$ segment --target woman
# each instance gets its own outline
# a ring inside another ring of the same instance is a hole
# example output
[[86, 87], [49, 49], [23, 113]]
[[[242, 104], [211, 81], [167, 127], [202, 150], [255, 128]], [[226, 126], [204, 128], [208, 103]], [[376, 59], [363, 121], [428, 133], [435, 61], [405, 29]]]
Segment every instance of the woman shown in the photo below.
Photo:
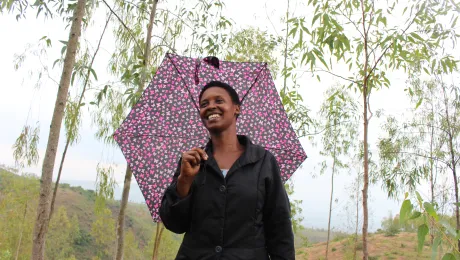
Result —
[[280, 176], [280, 171], [274, 156], [263, 148], [254, 144], [245, 136], [237, 136], [236, 123], [240, 110], [240, 100], [235, 90], [227, 84], [217, 81], [213, 81], [204, 86], [199, 96], [200, 118], [212, 137], [204, 149], [196, 148], [183, 153], [172, 182], [164, 194], [160, 211], [160, 216], [166, 228], [175, 233], [186, 233], [176, 259], [295, 259], [294, 241], [290, 217], [290, 208], [289, 201]]

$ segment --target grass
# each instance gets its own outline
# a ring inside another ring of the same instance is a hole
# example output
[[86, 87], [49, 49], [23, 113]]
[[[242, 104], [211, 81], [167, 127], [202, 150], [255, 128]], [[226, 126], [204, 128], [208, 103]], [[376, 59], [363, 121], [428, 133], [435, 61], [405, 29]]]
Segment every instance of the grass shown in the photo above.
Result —
[[[391, 237], [388, 237], [383, 234], [372, 234], [368, 239], [368, 243], [369, 259], [390, 260], [388, 259], [409, 260], [416, 259], [420, 260], [431, 259], [431, 249], [429, 245], [426, 245], [420, 255], [417, 251], [417, 233], [405, 233], [403, 232]], [[345, 259], [343, 260], [353, 259], [354, 240], [350, 237], [337, 241], [330, 242], [330, 247], [331, 249], [328, 255], [329, 259]], [[318, 243], [306, 248], [302, 248], [298, 249], [298, 253], [296, 259], [319, 259], [324, 258], [325, 254], [326, 243]], [[358, 249], [356, 259], [362, 259], [362, 241], [359, 237], [357, 247]]]

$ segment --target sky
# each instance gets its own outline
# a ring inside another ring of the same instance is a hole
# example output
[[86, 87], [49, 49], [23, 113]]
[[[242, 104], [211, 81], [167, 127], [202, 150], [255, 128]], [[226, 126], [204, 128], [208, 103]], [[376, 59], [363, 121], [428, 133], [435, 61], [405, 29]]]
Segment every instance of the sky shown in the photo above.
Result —
[[[0, 41], [0, 75], [2, 82], [0, 100], [0, 118], [2, 125], [0, 132], [0, 164], [13, 166], [12, 147], [24, 124], [35, 125], [38, 121], [40, 125], [40, 142], [39, 147], [40, 161], [37, 165], [23, 170], [40, 175], [41, 169], [41, 161], [44, 155], [57, 88], [55, 81], [59, 78], [59, 70], [53, 72], [52, 79], [45, 78], [40, 87], [34, 86], [34, 80], [30, 78], [29, 72], [34, 72], [44, 64], [49, 64], [59, 57], [62, 45], [56, 40], [67, 40], [67, 31], [62, 21], [37, 19], [31, 12], [27, 19], [16, 21], [12, 15], [4, 14], [0, 16], [0, 35], [8, 35], [7, 40]], [[64, 182], [76, 181], [83, 182], [94, 182], [96, 174], [96, 166], [100, 163], [104, 165], [115, 164], [115, 179], [122, 187], [126, 162], [118, 147], [105, 145], [94, 138], [95, 129], [91, 124], [89, 113], [85, 111], [80, 134], [80, 142], [69, 149], [62, 178]], [[302, 200], [303, 215], [304, 219], [303, 224], [308, 227], [327, 228], [330, 185], [330, 174], [319, 175], [319, 163], [324, 159], [319, 155], [320, 151], [305, 138], [300, 140], [309, 157], [292, 177], [295, 192], [291, 199]], [[226, 12], [233, 20], [236, 27], [243, 28], [250, 26], [258, 27], [275, 35], [282, 33], [281, 17], [285, 15], [286, 5], [285, 1], [266, 0], [234, 0], [226, 2]], [[384, 109], [387, 114], [403, 114], [410, 106], [404, 91], [407, 76], [400, 72], [390, 73], [392, 87], [375, 93], [371, 100], [373, 110]], [[349, 199], [351, 185], [355, 177], [344, 170], [335, 179], [336, 186], [332, 225], [336, 230], [354, 230], [350, 223], [347, 206], [352, 207]], [[375, 230], [380, 227], [381, 220], [391, 212], [395, 214], [399, 212], [400, 202], [387, 199], [386, 193], [381, 189], [380, 184], [370, 186], [370, 231]], [[324, 97], [325, 88], [337, 83], [333, 78], [323, 75], [323, 79], [320, 83], [314, 78], [306, 75], [300, 79], [301, 91], [305, 104], [311, 109], [313, 114], [317, 112]], [[53, 40], [53, 47], [48, 53], [48, 59], [26, 59], [21, 70], [15, 72], [13, 64], [16, 54], [22, 53], [32, 44], [45, 35]], [[109, 57], [113, 41], [104, 40], [101, 53], [95, 64], [100, 81], [110, 78], [102, 64], [97, 61]], [[381, 120], [376, 118], [371, 121], [370, 136], [371, 152], [375, 147], [375, 142], [381, 134], [380, 128]], [[96, 25], [85, 33], [85, 39], [94, 39], [102, 29], [102, 19], [94, 19]], [[305, 8], [301, 4], [292, 3], [290, 11], [300, 15]], [[65, 135], [61, 134], [56, 165], [58, 165], [64, 144]], [[160, 0], [159, 8], [164, 8]], [[337, 71], [342, 72], [340, 66]]]

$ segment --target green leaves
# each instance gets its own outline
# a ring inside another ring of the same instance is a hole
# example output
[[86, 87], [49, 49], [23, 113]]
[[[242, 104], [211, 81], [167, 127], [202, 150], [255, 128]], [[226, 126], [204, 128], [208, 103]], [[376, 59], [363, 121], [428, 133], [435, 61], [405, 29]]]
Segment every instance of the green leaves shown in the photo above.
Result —
[[425, 209], [429, 215], [430, 215], [437, 221], [439, 221], [439, 218], [432, 204], [428, 202], [424, 202], [423, 204]]
[[443, 256], [442, 260], [456, 260], [456, 257], [451, 253], [447, 253]]
[[417, 218], [421, 216], [422, 214], [422, 213], [418, 211], [414, 211], [410, 218], [408, 219], [412, 220]]
[[417, 232], [418, 242], [418, 252], [421, 252], [423, 248], [425, 240], [425, 238], [429, 231], [428, 226], [425, 224], [421, 224], [423, 225], [420, 225]]
[[436, 260], [438, 255], [438, 249], [442, 242], [442, 239], [439, 237], [438, 237], [434, 239], [432, 247], [431, 259], [434, 260]]
[[405, 199], [403, 203], [400, 210], [400, 216], [399, 214], [400, 219], [400, 223], [403, 224], [409, 219], [410, 219], [412, 213], [413, 207], [413, 206], [410, 200], [409, 199]]
[[33, 127], [29, 125], [25, 125], [22, 130], [19, 136], [16, 140], [13, 146], [13, 156], [17, 167], [21, 168], [25, 166], [31, 166], [37, 164], [39, 159], [38, 148], [40, 127], [37, 121], [37, 126]]

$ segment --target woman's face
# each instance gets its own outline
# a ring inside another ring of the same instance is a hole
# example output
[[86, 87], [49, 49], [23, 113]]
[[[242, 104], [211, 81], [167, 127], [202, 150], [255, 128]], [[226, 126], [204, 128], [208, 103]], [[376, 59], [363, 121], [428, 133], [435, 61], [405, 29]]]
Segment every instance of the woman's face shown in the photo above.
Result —
[[203, 93], [200, 102], [200, 116], [205, 127], [211, 132], [221, 132], [229, 128], [232, 124], [236, 123], [236, 114], [239, 114], [240, 110], [239, 105], [234, 104], [228, 92], [224, 89], [220, 87], [210, 87]]

